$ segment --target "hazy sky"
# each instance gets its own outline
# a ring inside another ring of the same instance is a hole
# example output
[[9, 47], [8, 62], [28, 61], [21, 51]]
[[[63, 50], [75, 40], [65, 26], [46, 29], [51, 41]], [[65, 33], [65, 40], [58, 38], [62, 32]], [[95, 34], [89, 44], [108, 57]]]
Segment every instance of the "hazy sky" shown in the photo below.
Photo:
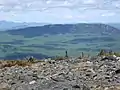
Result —
[[104, 23], [111, 22], [120, 22], [120, 0], [0, 0], [0, 20], [14, 21], [19, 22], [39, 22], [56, 23], [68, 23], [85, 22], [106, 22]]

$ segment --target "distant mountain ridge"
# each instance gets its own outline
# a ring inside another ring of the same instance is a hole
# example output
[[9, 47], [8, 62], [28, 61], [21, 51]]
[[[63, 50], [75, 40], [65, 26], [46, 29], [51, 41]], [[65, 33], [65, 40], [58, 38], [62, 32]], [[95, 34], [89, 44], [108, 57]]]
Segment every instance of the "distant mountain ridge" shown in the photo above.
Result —
[[[54, 24], [44, 23], [30, 22], [31, 23], [23, 22], [18, 22], [6, 21], [2, 20], [4, 21], [0, 21], [0, 31], [10, 30], [14, 29], [18, 29], [30, 27], [34, 27], [48, 25], [56, 25]], [[115, 28], [120, 29], [120, 23], [109, 23], [106, 25], [109, 25]], [[74, 25], [78, 23], [73, 23]], [[67, 25], [65, 24], [63, 24], [63, 25]], [[87, 24], [87, 23], [86, 22], [86, 24]], [[92, 23], [91, 22], [91, 24], [92, 24]], [[62, 25], [62, 24], [61, 24], [61, 25]]]
[[17, 29], [29, 27], [36, 26], [42, 26], [48, 24], [46, 23], [30, 23], [22, 22], [24, 23], [20, 22], [22, 23], [16, 22], [4, 21], [0, 21], [0, 31], [10, 30], [13, 29]]
[[89, 33], [93, 34], [91, 33], [102, 34], [107, 34], [105, 35], [115, 34], [113, 35], [120, 33], [120, 29], [118, 29], [109, 25], [103, 24], [92, 24], [80, 23], [78, 24], [51, 24], [42, 26], [30, 27], [19, 29], [14, 29], [6, 31], [8, 33], [14, 35], [21, 35], [25, 37], [32, 37], [39, 36], [47, 34], [50, 35], [59, 34], [74, 33], [72, 34], [77, 33]]
[[120, 23], [110, 23], [112, 24], [107, 24], [114, 27], [120, 29]]

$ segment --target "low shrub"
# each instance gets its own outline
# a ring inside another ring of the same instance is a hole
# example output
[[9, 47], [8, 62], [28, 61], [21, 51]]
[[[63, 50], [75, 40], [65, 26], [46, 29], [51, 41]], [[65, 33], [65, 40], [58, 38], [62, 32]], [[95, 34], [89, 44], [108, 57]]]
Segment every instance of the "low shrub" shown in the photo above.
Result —
[[3, 68], [6, 67], [18, 66], [22, 66], [23, 67], [32, 65], [32, 63], [27, 61], [21, 60], [8, 60], [6, 61], [0, 61], [2, 62], [2, 66]]

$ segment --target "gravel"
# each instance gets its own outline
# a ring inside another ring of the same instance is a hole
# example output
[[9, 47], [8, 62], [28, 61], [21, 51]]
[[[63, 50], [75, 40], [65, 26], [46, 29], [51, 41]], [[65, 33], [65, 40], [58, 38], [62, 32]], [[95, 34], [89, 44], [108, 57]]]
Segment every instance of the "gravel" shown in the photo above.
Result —
[[[97, 57], [85, 58], [85, 61], [84, 58], [79, 59], [75, 58], [71, 58], [63, 60], [47, 60], [44, 62], [40, 62], [34, 63], [30, 66], [26, 66], [26, 67], [19, 66], [5, 67], [0, 69], [0, 90], [120, 90], [120, 62], [118, 58], [119, 57], [112, 56], [114, 57]], [[1, 64], [0, 67], [2, 64], [1, 62]]]

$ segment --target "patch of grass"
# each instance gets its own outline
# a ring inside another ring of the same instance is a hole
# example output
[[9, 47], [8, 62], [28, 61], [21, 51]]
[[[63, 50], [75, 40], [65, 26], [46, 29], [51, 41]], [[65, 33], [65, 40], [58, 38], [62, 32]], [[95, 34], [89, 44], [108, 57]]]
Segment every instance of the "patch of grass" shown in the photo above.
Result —
[[6, 61], [1, 61], [2, 67], [2, 68], [15, 66], [20, 66], [25, 67], [26, 66], [30, 66], [34, 63], [30, 62], [26, 61], [28, 60], [8, 60]]
[[56, 56], [51, 59], [53, 60], [65, 60], [67, 57], [60, 56]]
[[114, 52], [114, 56], [115, 55], [118, 57], [120, 57], [120, 52]]
[[98, 56], [111, 56], [116, 55], [114, 56], [120, 57], [120, 52], [114, 52], [111, 50], [108, 51], [104, 49], [101, 49], [99, 53], [98, 52]]

